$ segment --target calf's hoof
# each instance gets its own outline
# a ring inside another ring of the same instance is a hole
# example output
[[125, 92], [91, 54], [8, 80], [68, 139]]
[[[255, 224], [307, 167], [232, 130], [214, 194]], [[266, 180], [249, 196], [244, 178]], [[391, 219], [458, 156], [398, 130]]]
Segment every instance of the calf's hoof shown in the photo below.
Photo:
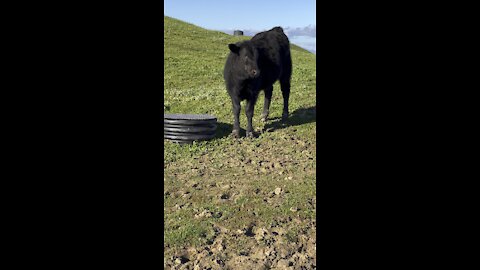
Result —
[[282, 121], [286, 121], [288, 119], [289, 113], [288, 112], [284, 112], [282, 115]]
[[247, 131], [246, 133], [246, 137], [249, 138], [254, 138], [255, 137], [253, 131]]
[[239, 138], [240, 137], [240, 133], [239, 130], [233, 130], [231, 134], [232, 137], [235, 138]]

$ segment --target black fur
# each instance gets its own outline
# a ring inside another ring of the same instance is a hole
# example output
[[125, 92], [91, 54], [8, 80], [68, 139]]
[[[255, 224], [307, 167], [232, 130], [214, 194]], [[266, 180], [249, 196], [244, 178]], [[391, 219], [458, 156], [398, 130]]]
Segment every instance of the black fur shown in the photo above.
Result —
[[290, 82], [292, 70], [292, 64], [288, 39], [281, 27], [276, 27], [270, 30], [256, 34], [251, 40], [239, 42], [235, 44], [229, 44], [230, 53], [227, 59], [224, 70], [224, 77], [227, 89], [232, 101], [234, 118], [234, 122], [232, 134], [237, 137], [239, 136], [240, 125], [239, 121], [240, 105], [240, 100], [247, 100], [245, 112], [248, 120], [247, 127], [247, 136], [253, 136], [252, 118], [253, 118], [254, 107], [260, 91], [264, 89], [265, 97], [265, 101], [261, 120], [266, 121], [268, 117], [274, 82], [279, 80], [284, 101], [284, 105], [282, 119], [285, 120], [288, 116], [288, 104], [290, 89]]

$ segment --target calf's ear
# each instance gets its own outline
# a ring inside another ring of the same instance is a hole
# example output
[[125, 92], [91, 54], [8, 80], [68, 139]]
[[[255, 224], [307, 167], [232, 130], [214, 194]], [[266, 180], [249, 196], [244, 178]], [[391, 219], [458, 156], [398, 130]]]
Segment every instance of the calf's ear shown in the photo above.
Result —
[[238, 54], [238, 53], [240, 49], [237, 45], [233, 44], [229, 44], [228, 46], [231, 51], [236, 54]]

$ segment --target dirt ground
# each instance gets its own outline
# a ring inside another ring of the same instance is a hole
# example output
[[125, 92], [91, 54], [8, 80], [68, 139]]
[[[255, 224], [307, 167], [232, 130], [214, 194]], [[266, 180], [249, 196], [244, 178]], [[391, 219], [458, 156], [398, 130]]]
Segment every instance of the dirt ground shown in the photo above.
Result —
[[[316, 226], [315, 221], [305, 222], [298, 219], [292, 219], [288, 218], [285, 220], [276, 220], [266, 227], [258, 227], [254, 224], [237, 231], [230, 231], [217, 225], [213, 225], [215, 234], [207, 245], [199, 248], [192, 248], [179, 250], [172, 255], [164, 258], [164, 269], [195, 269], [193, 270], [208, 269], [212, 270], [219, 269], [316, 269]], [[291, 236], [289, 233], [291, 226], [302, 228], [297, 235]], [[209, 216], [213, 213], [203, 213], [204, 216]], [[238, 248], [238, 243], [241, 243], [242, 248]]]

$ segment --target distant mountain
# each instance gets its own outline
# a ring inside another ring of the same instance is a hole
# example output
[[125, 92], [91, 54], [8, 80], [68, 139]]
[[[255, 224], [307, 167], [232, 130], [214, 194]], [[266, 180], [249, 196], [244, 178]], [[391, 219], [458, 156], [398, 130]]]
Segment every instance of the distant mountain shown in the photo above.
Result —
[[[309, 25], [309, 26], [301, 28], [297, 28], [283, 27], [285, 33], [289, 39], [291, 43], [296, 45], [308, 51], [316, 54], [316, 26]], [[239, 30], [243, 31], [244, 35], [250, 37], [260, 32], [270, 30], [268, 29], [255, 30], [251, 29], [218, 29], [215, 31], [219, 31], [233, 36], [234, 30]]]

